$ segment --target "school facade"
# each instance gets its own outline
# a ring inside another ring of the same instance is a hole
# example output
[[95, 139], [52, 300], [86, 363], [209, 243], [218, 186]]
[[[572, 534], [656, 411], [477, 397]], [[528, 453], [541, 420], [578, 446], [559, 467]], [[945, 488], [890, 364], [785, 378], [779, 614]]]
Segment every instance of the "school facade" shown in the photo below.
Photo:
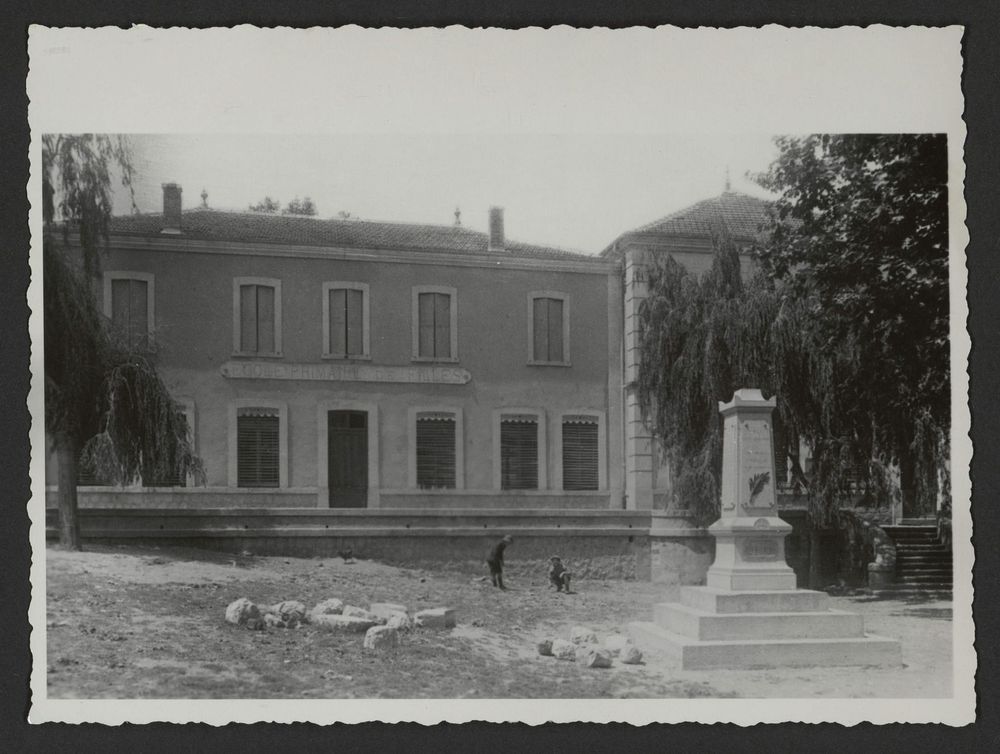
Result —
[[[184, 209], [182, 187], [165, 183], [163, 213], [114, 218], [98, 296], [113, 326], [140, 347], [154, 348], [159, 372], [188, 417], [196, 452], [204, 461], [208, 485], [195, 487], [189, 480], [139, 480], [123, 489], [86, 477], [78, 489], [84, 537], [112, 540], [139, 532], [151, 540], [172, 535], [200, 544], [305, 553], [348, 542], [379, 558], [405, 552], [419, 560], [446, 546], [459, 560], [501, 530], [522, 533], [545, 558], [553, 550], [588, 559], [595, 574], [640, 576], [665, 571], [690, 582], [711, 562], [711, 540], [672, 509], [667, 470], [641, 415], [636, 394], [638, 308], [646, 294], [644, 269], [651, 255], [668, 253], [698, 273], [712, 264], [711, 226], [722, 221], [735, 241], [751, 241], [764, 212], [763, 201], [731, 191], [624, 234], [597, 256], [513, 241], [504, 234], [503, 209], [491, 208], [486, 234], [456, 223], [440, 226]], [[288, 544], [291, 531], [310, 541]], [[51, 457], [46, 478], [56, 479]]]

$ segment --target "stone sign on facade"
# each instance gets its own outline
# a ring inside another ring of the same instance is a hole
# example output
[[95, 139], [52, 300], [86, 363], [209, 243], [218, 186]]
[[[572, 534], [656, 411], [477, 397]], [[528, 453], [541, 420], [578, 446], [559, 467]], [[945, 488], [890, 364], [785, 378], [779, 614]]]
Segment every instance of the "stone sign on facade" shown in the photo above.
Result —
[[344, 382], [411, 383], [466, 384], [471, 380], [471, 375], [467, 370], [456, 367], [424, 366], [381, 366], [346, 364], [307, 364], [254, 361], [229, 361], [221, 366], [222, 376], [232, 379], [295, 380]]

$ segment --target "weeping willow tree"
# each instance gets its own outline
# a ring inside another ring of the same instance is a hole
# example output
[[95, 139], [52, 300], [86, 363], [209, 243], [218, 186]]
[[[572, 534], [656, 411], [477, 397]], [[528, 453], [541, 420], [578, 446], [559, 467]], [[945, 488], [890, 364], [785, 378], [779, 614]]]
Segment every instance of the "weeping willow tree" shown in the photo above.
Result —
[[186, 419], [155, 370], [155, 347], [118, 336], [98, 307], [94, 292], [100, 280], [102, 253], [106, 252], [113, 203], [112, 172], [119, 174], [123, 188], [131, 189], [132, 176], [131, 158], [126, 138], [88, 135], [44, 135], [42, 144], [45, 401], [45, 423], [58, 466], [58, 491], [61, 545], [73, 549], [80, 549], [76, 491], [80, 458], [101, 476], [122, 485], [135, 480], [176, 479], [191, 475], [198, 481], [205, 479], [201, 461], [192, 452]]
[[661, 439], [669, 463], [674, 497], [686, 503], [691, 517], [703, 526], [719, 516], [722, 439], [718, 402], [731, 400], [734, 390], [752, 385], [773, 394], [773, 366], [769, 358], [770, 328], [778, 301], [773, 290], [760, 280], [743, 281], [739, 252], [720, 226], [714, 237], [715, 251], [711, 268], [701, 277], [687, 271], [671, 256], [652, 258], [648, 271], [648, 295], [640, 309], [640, 360], [637, 384], [640, 405], [654, 433]]

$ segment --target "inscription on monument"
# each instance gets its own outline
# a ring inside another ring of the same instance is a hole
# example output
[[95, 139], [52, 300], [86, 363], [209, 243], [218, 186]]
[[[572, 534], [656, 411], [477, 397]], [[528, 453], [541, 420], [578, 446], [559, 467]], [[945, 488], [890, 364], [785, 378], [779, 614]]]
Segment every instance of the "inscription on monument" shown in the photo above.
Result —
[[776, 560], [779, 556], [779, 545], [778, 541], [772, 538], [762, 537], [748, 537], [742, 541], [743, 560], [755, 562]]
[[748, 497], [745, 504], [746, 508], [774, 508], [775, 498], [773, 490], [771, 433], [769, 421], [761, 419], [745, 419], [742, 423], [742, 435], [745, 445], [743, 460], [743, 472], [748, 482]]
[[467, 384], [471, 379], [471, 374], [466, 370], [458, 367], [418, 366], [405, 367], [344, 364], [305, 364], [252, 361], [229, 361], [222, 365], [221, 372], [224, 377], [239, 379], [265, 379], [288, 380], [374, 382], [391, 383], [418, 383]]

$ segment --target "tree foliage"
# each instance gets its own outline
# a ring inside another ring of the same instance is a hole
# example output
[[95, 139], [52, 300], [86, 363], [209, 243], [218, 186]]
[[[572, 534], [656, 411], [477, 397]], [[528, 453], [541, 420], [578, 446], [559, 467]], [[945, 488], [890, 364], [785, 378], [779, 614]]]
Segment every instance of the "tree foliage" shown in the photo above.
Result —
[[146, 340], [118, 339], [97, 304], [94, 291], [100, 280], [101, 256], [107, 247], [112, 208], [112, 171], [117, 171], [125, 188], [131, 188], [132, 166], [126, 138], [87, 134], [83, 135], [47, 135], [43, 137], [43, 261], [44, 287], [45, 422], [61, 464], [59, 495], [65, 545], [76, 547], [76, 465], [81, 448], [98, 473], [122, 484], [138, 478], [149, 480], [176, 478], [191, 474], [200, 482], [205, 477], [201, 462], [192, 452], [186, 420], [155, 371], [154, 353]]
[[253, 212], [257, 212], [269, 214], [276, 214], [281, 210], [280, 201], [273, 199], [269, 196], [266, 196], [257, 203], [249, 206], [249, 210]]
[[312, 199], [308, 196], [301, 200], [297, 197], [290, 201], [284, 210], [282, 210], [282, 214], [300, 215], [309, 216], [314, 216], [318, 213]]
[[[740, 387], [754, 386], [778, 397], [778, 416], [788, 431], [793, 483], [808, 494], [810, 517], [818, 527], [838, 521], [841, 505], [854, 500], [885, 501], [894, 489], [911, 485], [916, 502], [928, 511], [948, 477], [949, 399], [946, 152], [943, 138], [931, 136], [810, 136], [778, 139], [779, 156], [760, 183], [779, 193], [756, 253], [756, 274], [741, 277], [738, 251], [722, 231], [716, 234], [713, 268], [699, 279], [668, 256], [650, 261], [648, 297], [641, 307], [639, 398], [654, 431], [665, 443], [677, 499], [689, 502], [695, 517], [704, 523], [717, 517], [721, 456], [721, 429], [717, 405]], [[796, 451], [799, 438], [809, 447], [811, 463], [808, 476], [799, 464]]]
[[[798, 409], [800, 427], [816, 444], [831, 443], [830, 454], [875, 460], [869, 467], [872, 476], [890, 466], [898, 466], [904, 495], [910, 496], [914, 510], [933, 511], [938, 492], [948, 490], [950, 414], [950, 354], [949, 333], [947, 143], [944, 135], [906, 134], [898, 135], [816, 135], [778, 138], [779, 157], [757, 181], [778, 194], [758, 257], [763, 271], [806, 308], [810, 348], [827, 356], [810, 371], [814, 395], [792, 402]], [[782, 387], [793, 390], [796, 383], [787, 379]]]

